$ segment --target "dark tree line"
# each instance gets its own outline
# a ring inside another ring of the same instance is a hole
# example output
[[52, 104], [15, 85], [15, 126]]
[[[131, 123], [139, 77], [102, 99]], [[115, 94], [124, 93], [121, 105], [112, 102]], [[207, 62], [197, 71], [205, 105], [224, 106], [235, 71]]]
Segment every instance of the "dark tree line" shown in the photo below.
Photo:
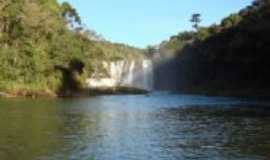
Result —
[[270, 85], [270, 60], [270, 37], [270, 0], [257, 0], [238, 13], [229, 16], [223, 19], [219, 25], [213, 25], [209, 27], [198, 27], [197, 32], [185, 32], [173, 37], [167, 42], [162, 42], [161, 47], [165, 53], [172, 50], [179, 62], [179, 68], [181, 71], [181, 77], [183, 77], [182, 85], [181, 89], [200, 91], [212, 90], [216, 92], [227, 92], [231, 93], [236, 92], [259, 94], [269, 93]]

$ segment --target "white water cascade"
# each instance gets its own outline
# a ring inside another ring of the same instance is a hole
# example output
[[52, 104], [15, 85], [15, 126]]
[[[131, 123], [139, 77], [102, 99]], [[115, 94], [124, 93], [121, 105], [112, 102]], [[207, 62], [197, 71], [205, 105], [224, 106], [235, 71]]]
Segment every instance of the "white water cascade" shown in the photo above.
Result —
[[146, 59], [143, 60], [125, 61], [107, 62], [103, 62], [103, 66], [106, 72], [107, 73], [105, 77], [99, 78], [101, 77], [94, 77], [94, 76], [86, 80], [89, 88], [103, 88], [124, 87], [128, 87], [147, 90], [147, 91], [151, 91], [153, 88], [153, 72], [154, 72], [152, 60]]

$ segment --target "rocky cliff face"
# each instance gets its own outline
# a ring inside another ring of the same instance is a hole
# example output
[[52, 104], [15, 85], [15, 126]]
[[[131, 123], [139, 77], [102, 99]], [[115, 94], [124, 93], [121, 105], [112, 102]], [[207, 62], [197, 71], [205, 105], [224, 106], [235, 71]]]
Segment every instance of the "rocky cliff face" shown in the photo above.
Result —
[[86, 80], [89, 88], [105, 88], [124, 87], [128, 87], [142, 89], [150, 91], [153, 89], [153, 77], [154, 79], [153, 70], [153, 65], [152, 60], [146, 59], [142, 59], [144, 60], [136, 60], [130, 61], [124, 60], [112, 62], [103, 62], [103, 67], [106, 73], [105, 76], [92, 75], [92, 77]]

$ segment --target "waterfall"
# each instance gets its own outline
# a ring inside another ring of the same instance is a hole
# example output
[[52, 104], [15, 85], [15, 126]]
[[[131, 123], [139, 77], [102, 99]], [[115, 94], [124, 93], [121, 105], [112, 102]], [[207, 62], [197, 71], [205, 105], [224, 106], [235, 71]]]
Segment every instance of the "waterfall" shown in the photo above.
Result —
[[129, 65], [128, 63], [128, 70], [127, 74], [123, 76], [124, 82], [119, 84], [122, 86], [125, 86], [132, 87], [134, 78], [134, 74], [135, 62], [133, 61], [131, 61]]
[[123, 61], [125, 60], [113, 62], [103, 62], [103, 66], [107, 72], [107, 76], [104, 78], [95, 77], [87, 79], [87, 83], [89, 88], [93, 88], [112, 87], [128, 87], [142, 89], [150, 91], [153, 89], [153, 81], [154, 77], [153, 72], [153, 64], [152, 60], [146, 59], [142, 59], [144, 60]]
[[153, 62], [150, 60], [144, 60], [143, 63], [143, 73], [144, 81], [144, 85], [147, 90], [153, 90], [154, 76]]

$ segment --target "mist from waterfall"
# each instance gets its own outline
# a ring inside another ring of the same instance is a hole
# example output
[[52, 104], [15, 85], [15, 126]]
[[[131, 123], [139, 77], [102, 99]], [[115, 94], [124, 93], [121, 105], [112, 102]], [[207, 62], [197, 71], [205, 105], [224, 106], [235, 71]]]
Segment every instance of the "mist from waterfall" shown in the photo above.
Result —
[[172, 56], [168, 56], [166, 57], [159, 57], [153, 60], [154, 68], [153, 66], [154, 70], [153, 73], [154, 85], [153, 87], [155, 91], [181, 91], [185, 84], [183, 74], [180, 66], [181, 66], [180, 62], [179, 61], [176, 57]]

